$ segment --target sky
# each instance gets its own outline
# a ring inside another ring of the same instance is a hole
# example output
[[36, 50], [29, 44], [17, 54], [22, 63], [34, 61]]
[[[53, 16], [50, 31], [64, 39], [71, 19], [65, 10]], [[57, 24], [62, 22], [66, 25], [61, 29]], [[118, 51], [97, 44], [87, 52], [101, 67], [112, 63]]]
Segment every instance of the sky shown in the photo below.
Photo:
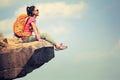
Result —
[[0, 30], [4, 35], [4, 37], [13, 37], [13, 24], [18, 15], [19, 15], [26, 12], [25, 10], [27, 6], [35, 5], [40, 11], [39, 17], [37, 19], [37, 26], [41, 32], [45, 32], [47, 33], [54, 38], [57, 42], [61, 42], [67, 45], [68, 45], [68, 49], [59, 52], [55, 51], [55, 58], [54, 58], [50, 61], [26, 76], [22, 78], [14, 79], [17, 80], [120, 80], [120, 8], [120, 4], [119, 6], [120, 0], [16, 0], [5, 0], [0, 3], [0, 16], [1, 14], [0, 21]]

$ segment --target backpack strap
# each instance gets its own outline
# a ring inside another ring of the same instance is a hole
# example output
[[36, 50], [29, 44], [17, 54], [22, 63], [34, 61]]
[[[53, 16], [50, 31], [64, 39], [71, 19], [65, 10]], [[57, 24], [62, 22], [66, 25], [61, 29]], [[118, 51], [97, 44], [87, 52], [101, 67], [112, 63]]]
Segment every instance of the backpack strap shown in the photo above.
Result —
[[30, 18], [31, 17], [28, 17], [25, 23], [25, 26], [23, 30], [23, 32], [25, 28], [27, 23], [28, 23], [28, 22]]
[[30, 18], [29, 16], [26, 21], [25, 25], [25, 27], [28, 22]]

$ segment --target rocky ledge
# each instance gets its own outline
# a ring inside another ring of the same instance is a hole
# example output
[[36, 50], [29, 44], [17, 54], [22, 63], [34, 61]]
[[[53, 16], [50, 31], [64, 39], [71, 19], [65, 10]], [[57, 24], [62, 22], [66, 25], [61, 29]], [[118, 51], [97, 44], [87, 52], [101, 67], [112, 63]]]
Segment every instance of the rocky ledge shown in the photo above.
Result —
[[53, 58], [54, 58], [54, 49], [53, 45], [48, 42], [43, 40], [39, 41], [37, 41], [26, 43], [22, 43], [20, 39], [12, 38], [0, 38], [0, 80], [11, 80], [17, 78], [23, 77], [37, 68], [38, 68], [44, 64], [45, 63], [49, 61]]

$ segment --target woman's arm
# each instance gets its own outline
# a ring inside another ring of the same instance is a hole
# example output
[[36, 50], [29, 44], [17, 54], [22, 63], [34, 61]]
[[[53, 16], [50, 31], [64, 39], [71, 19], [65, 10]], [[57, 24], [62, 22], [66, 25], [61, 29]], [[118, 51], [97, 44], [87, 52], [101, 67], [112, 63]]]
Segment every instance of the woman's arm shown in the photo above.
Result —
[[39, 39], [40, 41], [40, 34], [37, 28], [35, 23], [33, 22], [31, 22], [32, 27], [38, 41]]

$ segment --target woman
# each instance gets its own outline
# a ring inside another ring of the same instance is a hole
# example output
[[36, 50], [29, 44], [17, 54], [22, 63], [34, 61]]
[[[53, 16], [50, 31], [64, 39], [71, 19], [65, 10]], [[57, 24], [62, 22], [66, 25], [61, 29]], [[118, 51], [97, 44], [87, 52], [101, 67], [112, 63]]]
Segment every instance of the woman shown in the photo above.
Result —
[[[27, 14], [29, 17], [29, 18], [26, 23], [26, 25], [24, 29], [24, 32], [29, 32], [31, 35], [27, 37], [22, 37], [23, 41], [26, 42], [37, 41], [35, 40], [40, 41], [42, 39], [43, 39], [51, 43], [55, 46], [56, 50], [62, 50], [67, 48], [67, 46], [60, 44], [56, 43], [49, 35], [44, 33], [40, 33], [36, 26], [36, 18], [39, 14], [39, 10], [34, 6], [31, 6], [26, 8]], [[36, 33], [34, 34], [36, 35], [32, 35], [32, 32]]]

